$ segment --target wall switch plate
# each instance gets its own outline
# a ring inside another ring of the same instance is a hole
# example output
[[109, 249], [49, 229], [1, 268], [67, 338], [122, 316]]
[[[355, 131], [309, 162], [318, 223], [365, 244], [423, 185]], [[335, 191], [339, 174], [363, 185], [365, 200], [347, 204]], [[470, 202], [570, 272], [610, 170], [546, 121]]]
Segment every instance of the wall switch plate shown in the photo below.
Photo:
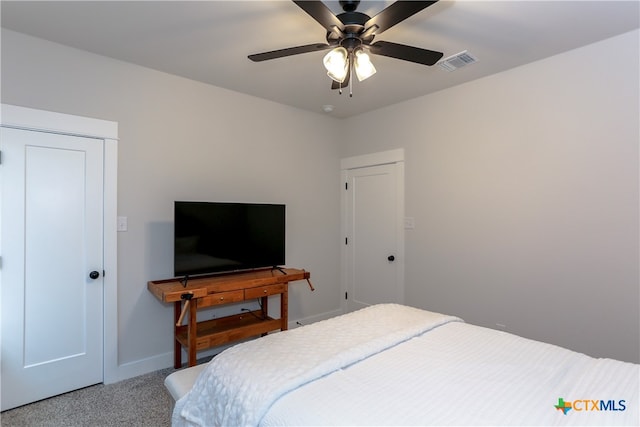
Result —
[[405, 217], [404, 220], [404, 228], [407, 229], [414, 229], [415, 227], [415, 219], [412, 217]]
[[125, 216], [118, 216], [117, 219], [117, 231], [120, 232], [126, 232], [128, 228], [127, 217]]

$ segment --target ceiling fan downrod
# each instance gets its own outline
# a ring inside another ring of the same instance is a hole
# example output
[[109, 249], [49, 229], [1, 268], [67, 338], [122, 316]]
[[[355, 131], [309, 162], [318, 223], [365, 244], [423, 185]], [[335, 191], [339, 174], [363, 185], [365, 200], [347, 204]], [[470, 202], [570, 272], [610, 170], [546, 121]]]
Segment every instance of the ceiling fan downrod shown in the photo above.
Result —
[[347, 12], [352, 12], [356, 10], [360, 2], [360, 0], [340, 0], [339, 3], [344, 11]]

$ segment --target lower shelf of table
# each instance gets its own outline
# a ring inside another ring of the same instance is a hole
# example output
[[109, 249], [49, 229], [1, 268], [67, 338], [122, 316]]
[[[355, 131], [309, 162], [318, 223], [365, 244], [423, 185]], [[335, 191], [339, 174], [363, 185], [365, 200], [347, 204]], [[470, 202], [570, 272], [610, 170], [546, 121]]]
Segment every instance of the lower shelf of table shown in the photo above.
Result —
[[[269, 317], [262, 319], [262, 310], [258, 310], [196, 323], [196, 342], [195, 346], [197, 351], [239, 340], [260, 335], [272, 331], [282, 329], [282, 320]], [[188, 328], [186, 324], [177, 328], [175, 339], [185, 348], [189, 348], [188, 332]]]

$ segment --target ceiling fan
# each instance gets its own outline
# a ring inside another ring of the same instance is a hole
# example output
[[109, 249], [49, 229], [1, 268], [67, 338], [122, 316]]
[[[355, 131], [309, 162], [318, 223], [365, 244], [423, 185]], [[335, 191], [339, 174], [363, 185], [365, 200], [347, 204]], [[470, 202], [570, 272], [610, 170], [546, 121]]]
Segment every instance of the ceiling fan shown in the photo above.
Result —
[[332, 49], [325, 56], [323, 62], [332, 81], [332, 89], [341, 89], [349, 85], [353, 70], [360, 81], [369, 77], [376, 72], [368, 53], [385, 56], [430, 66], [438, 62], [444, 53], [411, 46], [384, 41], [373, 42], [375, 36], [437, 2], [438, 1], [397, 1], [389, 6], [373, 17], [356, 11], [360, 0], [339, 0], [344, 12], [336, 15], [321, 1], [295, 0], [292, 1], [326, 29], [326, 43], [311, 44], [249, 55], [250, 60], [257, 62], [311, 52]]

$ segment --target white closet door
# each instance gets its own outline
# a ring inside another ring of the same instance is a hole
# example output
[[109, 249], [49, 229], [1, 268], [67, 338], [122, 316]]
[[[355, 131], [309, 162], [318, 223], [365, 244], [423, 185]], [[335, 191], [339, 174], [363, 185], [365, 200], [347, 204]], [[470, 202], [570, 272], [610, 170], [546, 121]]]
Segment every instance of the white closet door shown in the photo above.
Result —
[[3, 192], [1, 201], [2, 235], [2, 387], [1, 402], [4, 410], [103, 381], [103, 141], [89, 138], [7, 128], [1, 128], [1, 135]]
[[401, 219], [402, 205], [398, 182], [399, 178], [398, 165], [394, 163], [347, 170], [346, 205], [346, 268], [347, 272], [346, 289], [347, 310], [351, 311], [379, 303], [402, 303], [404, 298], [401, 272], [403, 260]]

